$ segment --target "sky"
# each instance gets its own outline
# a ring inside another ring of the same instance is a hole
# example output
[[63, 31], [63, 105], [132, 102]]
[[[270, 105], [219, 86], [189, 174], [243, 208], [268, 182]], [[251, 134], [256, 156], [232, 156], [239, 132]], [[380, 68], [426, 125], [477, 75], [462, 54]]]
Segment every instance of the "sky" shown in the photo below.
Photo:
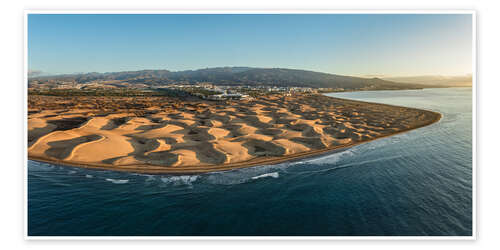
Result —
[[92, 15], [88, 14], [28, 14], [28, 70], [42, 74], [62, 74], [92, 72], [112, 72], [148, 69], [165, 69], [175, 71], [227, 66], [239, 66], [301, 69], [336, 74], [358, 76], [379, 76], [383, 77], [429, 75], [464, 75], [472, 73], [472, 14], [274, 14], [270, 15], [256, 14], [251, 15], [197, 14], [186, 15], [146, 14], [137, 15], [113, 14]]

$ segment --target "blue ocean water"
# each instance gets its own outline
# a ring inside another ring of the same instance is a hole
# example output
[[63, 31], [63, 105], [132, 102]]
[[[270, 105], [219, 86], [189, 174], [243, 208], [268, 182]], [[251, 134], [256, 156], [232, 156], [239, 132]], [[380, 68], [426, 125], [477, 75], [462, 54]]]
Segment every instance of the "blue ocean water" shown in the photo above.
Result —
[[472, 229], [472, 88], [449, 88], [401, 91], [377, 91], [327, 94], [339, 97], [428, 109], [442, 113], [442, 121], [426, 127], [356, 146], [344, 151], [291, 163], [256, 167], [225, 172], [186, 176], [148, 175], [107, 171], [97, 171], [28, 161], [28, 236], [176, 236], [181, 235], [204, 236], [286, 236], [290, 235], [325, 236], [471, 236]]

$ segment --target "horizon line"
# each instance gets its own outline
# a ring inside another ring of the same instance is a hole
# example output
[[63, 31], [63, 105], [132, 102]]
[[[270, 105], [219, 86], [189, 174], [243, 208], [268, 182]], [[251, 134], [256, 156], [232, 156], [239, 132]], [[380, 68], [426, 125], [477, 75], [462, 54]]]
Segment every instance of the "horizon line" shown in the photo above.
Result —
[[[214, 67], [208, 67], [192, 69], [176, 70], [171, 70], [164, 68], [155, 68], [157, 69], [149, 68], [139, 69], [133, 70], [111, 71], [95, 71], [83, 72], [61, 73], [52, 73], [44, 74], [43, 71], [34, 69], [28, 69], [26, 72], [28, 78], [43, 77], [59, 76], [70, 75], [80, 75], [96, 73], [97, 74], [105, 74], [125, 72], [152, 71], [158, 71], [163, 70], [175, 73], [177, 72], [190, 71], [195, 71], [207, 69], [228, 68], [239, 68], [262, 69], [283, 69], [290, 70], [307, 71], [326, 74], [345, 76], [364, 78], [389, 78], [412, 77], [472, 77], [474, 76], [473, 72], [452, 75], [432, 74], [410, 75], [395, 75], [373, 74], [349, 74], [333, 73], [314, 70], [308, 69], [290, 68], [280, 67], [265, 67], [243, 66], [216, 66]], [[30, 76], [30, 72], [38, 72], [41, 74]]]

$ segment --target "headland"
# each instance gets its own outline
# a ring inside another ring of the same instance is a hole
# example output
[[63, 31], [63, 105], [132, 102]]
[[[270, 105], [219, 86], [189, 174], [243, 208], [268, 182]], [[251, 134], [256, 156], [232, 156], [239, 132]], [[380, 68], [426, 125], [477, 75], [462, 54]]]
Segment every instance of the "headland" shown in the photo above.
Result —
[[291, 95], [266, 95], [244, 100], [217, 100], [181, 99], [172, 97], [140, 96], [131, 97], [115, 96], [58, 96], [28, 95], [28, 159], [80, 167], [154, 174], [189, 174], [228, 170], [253, 166], [279, 163], [327, 153], [425, 126], [440, 120], [441, 114], [426, 110], [335, 98], [313, 93], [299, 93]]

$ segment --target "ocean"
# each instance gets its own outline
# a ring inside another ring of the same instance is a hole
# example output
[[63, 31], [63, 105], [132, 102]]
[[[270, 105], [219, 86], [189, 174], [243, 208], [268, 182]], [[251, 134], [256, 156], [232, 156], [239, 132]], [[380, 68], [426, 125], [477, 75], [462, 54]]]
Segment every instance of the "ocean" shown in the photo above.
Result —
[[300, 161], [206, 174], [178, 176], [166, 175], [150, 175], [85, 169], [28, 161], [27, 168], [27, 229], [29, 236], [471, 236], [473, 227], [472, 116], [472, 88], [445, 88], [435, 89], [392, 91], [374, 91], [326, 94], [330, 96], [420, 108], [439, 112], [444, 115], [441, 121], [426, 127], [359, 145], [343, 151]]

